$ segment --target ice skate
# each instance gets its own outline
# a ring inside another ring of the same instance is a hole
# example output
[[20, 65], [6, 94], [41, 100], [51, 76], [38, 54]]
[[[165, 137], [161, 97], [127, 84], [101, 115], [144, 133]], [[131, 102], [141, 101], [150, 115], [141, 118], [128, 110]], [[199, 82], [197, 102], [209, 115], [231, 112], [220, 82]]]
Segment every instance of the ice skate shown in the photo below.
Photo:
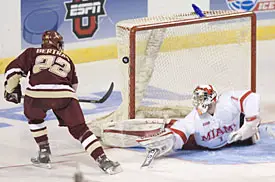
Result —
[[51, 163], [50, 156], [51, 152], [48, 144], [44, 144], [46, 145], [42, 145], [41, 144], [40, 149], [38, 153], [38, 157], [31, 158], [31, 163], [32, 161], [33, 165], [39, 167], [46, 168], [50, 169], [51, 167]]
[[99, 159], [95, 160], [97, 161], [100, 168], [106, 173], [111, 175], [116, 174], [122, 172], [122, 169], [119, 163], [118, 162], [114, 162], [110, 160], [105, 156], [107, 155], [103, 155], [97, 158]]

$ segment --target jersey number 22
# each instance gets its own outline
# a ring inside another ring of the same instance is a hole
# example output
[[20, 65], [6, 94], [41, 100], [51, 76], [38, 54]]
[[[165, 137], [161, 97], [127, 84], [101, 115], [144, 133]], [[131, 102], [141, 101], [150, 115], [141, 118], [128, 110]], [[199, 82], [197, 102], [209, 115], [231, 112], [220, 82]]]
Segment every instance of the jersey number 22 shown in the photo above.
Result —
[[62, 58], [51, 55], [40, 55], [36, 57], [35, 64], [33, 68], [33, 72], [34, 74], [38, 73], [43, 70], [48, 69], [48, 71], [54, 74], [65, 78], [71, 70], [71, 66], [69, 62]]

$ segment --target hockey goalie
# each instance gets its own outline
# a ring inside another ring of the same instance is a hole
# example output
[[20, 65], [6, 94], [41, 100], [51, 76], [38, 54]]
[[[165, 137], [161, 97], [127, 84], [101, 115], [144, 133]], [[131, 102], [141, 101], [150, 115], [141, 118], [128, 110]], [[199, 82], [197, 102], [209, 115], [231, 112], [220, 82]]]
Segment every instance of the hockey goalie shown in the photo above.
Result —
[[[124, 123], [124, 126], [129, 125], [137, 125], [133, 123], [154, 124], [159, 124], [157, 129], [153, 129], [148, 132], [143, 131], [137, 132], [131, 131], [140, 137], [136, 137], [136, 142], [147, 149], [148, 154], [143, 166], [148, 166], [154, 158], [167, 155], [176, 150], [205, 149], [217, 149], [235, 144], [251, 145], [256, 143], [260, 139], [258, 127], [259, 127], [261, 120], [259, 115], [260, 105], [260, 97], [258, 94], [248, 90], [240, 91], [228, 91], [223, 93], [218, 96], [216, 89], [211, 85], [198, 85], [193, 92], [192, 99], [193, 109], [185, 118], [175, 119], [133, 119], [132, 124], [131, 121]], [[111, 132], [118, 133], [113, 130], [106, 129], [104, 134], [107, 134]], [[119, 133], [127, 134], [127, 131]]]

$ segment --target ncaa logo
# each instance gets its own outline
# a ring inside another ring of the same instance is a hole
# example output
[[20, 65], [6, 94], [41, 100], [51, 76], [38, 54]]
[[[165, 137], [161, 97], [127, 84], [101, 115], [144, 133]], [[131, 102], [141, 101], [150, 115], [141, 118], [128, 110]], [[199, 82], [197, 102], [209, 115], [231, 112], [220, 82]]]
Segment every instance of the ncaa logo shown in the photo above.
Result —
[[72, 28], [74, 33], [79, 39], [81, 38], [85, 38], [92, 37], [98, 28], [98, 17], [101, 15], [105, 15], [104, 6], [105, 0], [72, 0], [72, 2], [65, 2], [66, 9], [67, 11], [66, 15], [65, 20], [72, 20]]
[[258, 0], [226, 0], [227, 4], [229, 8], [229, 9], [234, 10], [238, 10], [249, 11], [253, 10], [256, 5]]

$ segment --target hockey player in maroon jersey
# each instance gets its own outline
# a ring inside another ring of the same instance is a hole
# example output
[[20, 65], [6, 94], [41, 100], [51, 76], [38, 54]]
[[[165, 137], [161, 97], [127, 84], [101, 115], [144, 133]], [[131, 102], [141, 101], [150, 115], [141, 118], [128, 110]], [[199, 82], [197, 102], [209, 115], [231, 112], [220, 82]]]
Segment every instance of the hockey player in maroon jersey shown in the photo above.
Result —
[[22, 95], [21, 93], [20, 78], [29, 74], [29, 84], [26, 90], [24, 100], [24, 113], [27, 118], [31, 133], [39, 147], [39, 156], [30, 160], [36, 165], [50, 165], [50, 155], [51, 153], [47, 133], [47, 128], [44, 121], [47, 111], [52, 109], [58, 120], [60, 126], [66, 126], [73, 137], [81, 142], [83, 147], [98, 164], [101, 169], [107, 173], [112, 174], [121, 172], [120, 163], [111, 161], [107, 158], [101, 145], [97, 138], [89, 129], [85, 123], [85, 120], [76, 95], [76, 92], [78, 81], [75, 70], [75, 67], [72, 61], [67, 55], [63, 53], [63, 38], [57, 31], [46, 31], [43, 35], [41, 48], [28, 48], [7, 66], [5, 73], [5, 90], [4, 97], [8, 102], [19, 103]]

